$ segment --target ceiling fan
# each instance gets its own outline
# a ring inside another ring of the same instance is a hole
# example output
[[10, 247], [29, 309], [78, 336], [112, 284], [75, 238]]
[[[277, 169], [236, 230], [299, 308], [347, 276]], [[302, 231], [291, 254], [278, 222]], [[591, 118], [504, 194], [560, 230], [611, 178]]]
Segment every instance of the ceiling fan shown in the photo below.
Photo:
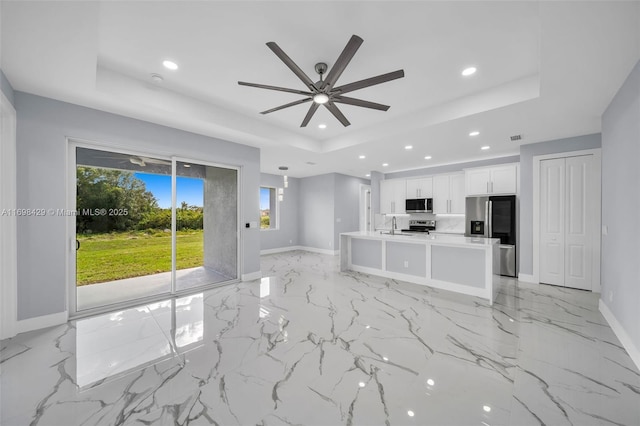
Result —
[[320, 105], [324, 105], [345, 127], [351, 124], [335, 104], [339, 103], [385, 111], [389, 109], [388, 105], [342, 96], [346, 93], [404, 77], [404, 70], [399, 70], [358, 81], [340, 86], [334, 87], [337, 81], [363, 42], [363, 38], [353, 35], [331, 69], [323, 80], [324, 75], [328, 69], [327, 64], [322, 62], [315, 65], [315, 70], [320, 76], [320, 80], [316, 82], [312, 81], [274, 41], [265, 44], [280, 58], [307, 87], [308, 91], [238, 81], [239, 85], [286, 92], [303, 95], [305, 98], [261, 112], [261, 114], [266, 114], [297, 105], [313, 101], [300, 127], [306, 127]]

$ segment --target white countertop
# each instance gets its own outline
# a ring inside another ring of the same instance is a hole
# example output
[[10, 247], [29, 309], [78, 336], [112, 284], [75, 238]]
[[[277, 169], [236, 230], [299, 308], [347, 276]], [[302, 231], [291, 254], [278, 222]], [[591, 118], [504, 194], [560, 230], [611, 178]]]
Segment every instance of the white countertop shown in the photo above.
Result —
[[464, 236], [464, 232], [450, 231], [445, 230], [443, 231], [431, 231], [428, 233], [433, 234], [437, 234], [435, 235], [442, 234], [455, 235]]
[[495, 238], [472, 238], [457, 234], [431, 234], [427, 235], [419, 234], [410, 234], [396, 233], [395, 235], [385, 234], [378, 231], [369, 231], [365, 232], [357, 231], [355, 232], [342, 233], [341, 235], [358, 238], [392, 241], [398, 241], [414, 243], [433, 244], [437, 244], [473, 247], [489, 247], [495, 244], [499, 244], [500, 240]]

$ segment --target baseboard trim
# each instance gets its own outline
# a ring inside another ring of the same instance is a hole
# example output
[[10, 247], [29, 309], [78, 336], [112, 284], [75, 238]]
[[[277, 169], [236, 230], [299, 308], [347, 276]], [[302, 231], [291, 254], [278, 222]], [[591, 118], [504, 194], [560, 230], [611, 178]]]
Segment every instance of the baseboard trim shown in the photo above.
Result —
[[251, 281], [259, 279], [263, 278], [262, 277], [262, 273], [261, 271], [257, 271], [255, 272], [244, 274], [241, 275], [241, 279], [243, 282], [246, 281]]
[[300, 250], [300, 246], [285, 246], [287, 247], [282, 247], [269, 249], [265, 249], [260, 251], [260, 255], [264, 255], [280, 253], [289, 251]]
[[335, 256], [339, 254], [340, 250], [332, 250], [303, 246], [289, 246], [285, 247], [261, 250], [259, 254], [264, 255], [273, 254], [290, 251], [299, 250], [317, 253], [330, 255]]
[[305, 251], [328, 255], [335, 256], [339, 254], [339, 250], [332, 250], [315, 248], [313, 247], [299, 246], [298, 250], [303, 250]]
[[535, 280], [534, 276], [529, 274], [525, 274], [519, 273], [518, 276], [518, 280], [521, 281], [529, 283], [537, 283]]
[[636, 347], [632, 340], [605, 303], [599, 298], [599, 310], [605, 319], [628, 353], [639, 370], [640, 368], [640, 349]]
[[17, 321], [16, 325], [16, 329], [17, 333], [22, 333], [35, 330], [46, 328], [63, 324], [68, 321], [68, 311], [57, 313], [21, 320]]

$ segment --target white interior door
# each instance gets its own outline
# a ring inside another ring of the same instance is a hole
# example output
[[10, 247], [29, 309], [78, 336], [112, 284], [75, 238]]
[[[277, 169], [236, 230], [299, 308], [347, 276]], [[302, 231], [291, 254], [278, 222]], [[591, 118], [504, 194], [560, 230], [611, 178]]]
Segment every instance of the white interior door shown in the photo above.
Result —
[[541, 161], [540, 170], [540, 270], [540, 282], [564, 286], [565, 266], [564, 232], [565, 224], [564, 211], [565, 189], [565, 158]]
[[571, 157], [566, 158], [565, 168], [566, 190], [565, 225], [565, 286], [579, 289], [592, 290], [591, 267], [592, 254], [590, 237], [594, 227], [591, 220], [592, 212], [589, 203], [589, 191], [592, 186], [589, 181], [593, 158], [592, 154], [583, 156]]

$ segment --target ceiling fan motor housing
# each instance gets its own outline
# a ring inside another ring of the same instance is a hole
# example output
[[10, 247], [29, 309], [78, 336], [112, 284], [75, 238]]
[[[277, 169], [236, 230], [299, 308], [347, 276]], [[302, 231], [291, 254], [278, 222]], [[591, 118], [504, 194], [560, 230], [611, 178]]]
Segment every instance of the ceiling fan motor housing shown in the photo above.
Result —
[[315, 71], [322, 77], [323, 74], [327, 72], [328, 66], [326, 63], [322, 62], [315, 64]]

